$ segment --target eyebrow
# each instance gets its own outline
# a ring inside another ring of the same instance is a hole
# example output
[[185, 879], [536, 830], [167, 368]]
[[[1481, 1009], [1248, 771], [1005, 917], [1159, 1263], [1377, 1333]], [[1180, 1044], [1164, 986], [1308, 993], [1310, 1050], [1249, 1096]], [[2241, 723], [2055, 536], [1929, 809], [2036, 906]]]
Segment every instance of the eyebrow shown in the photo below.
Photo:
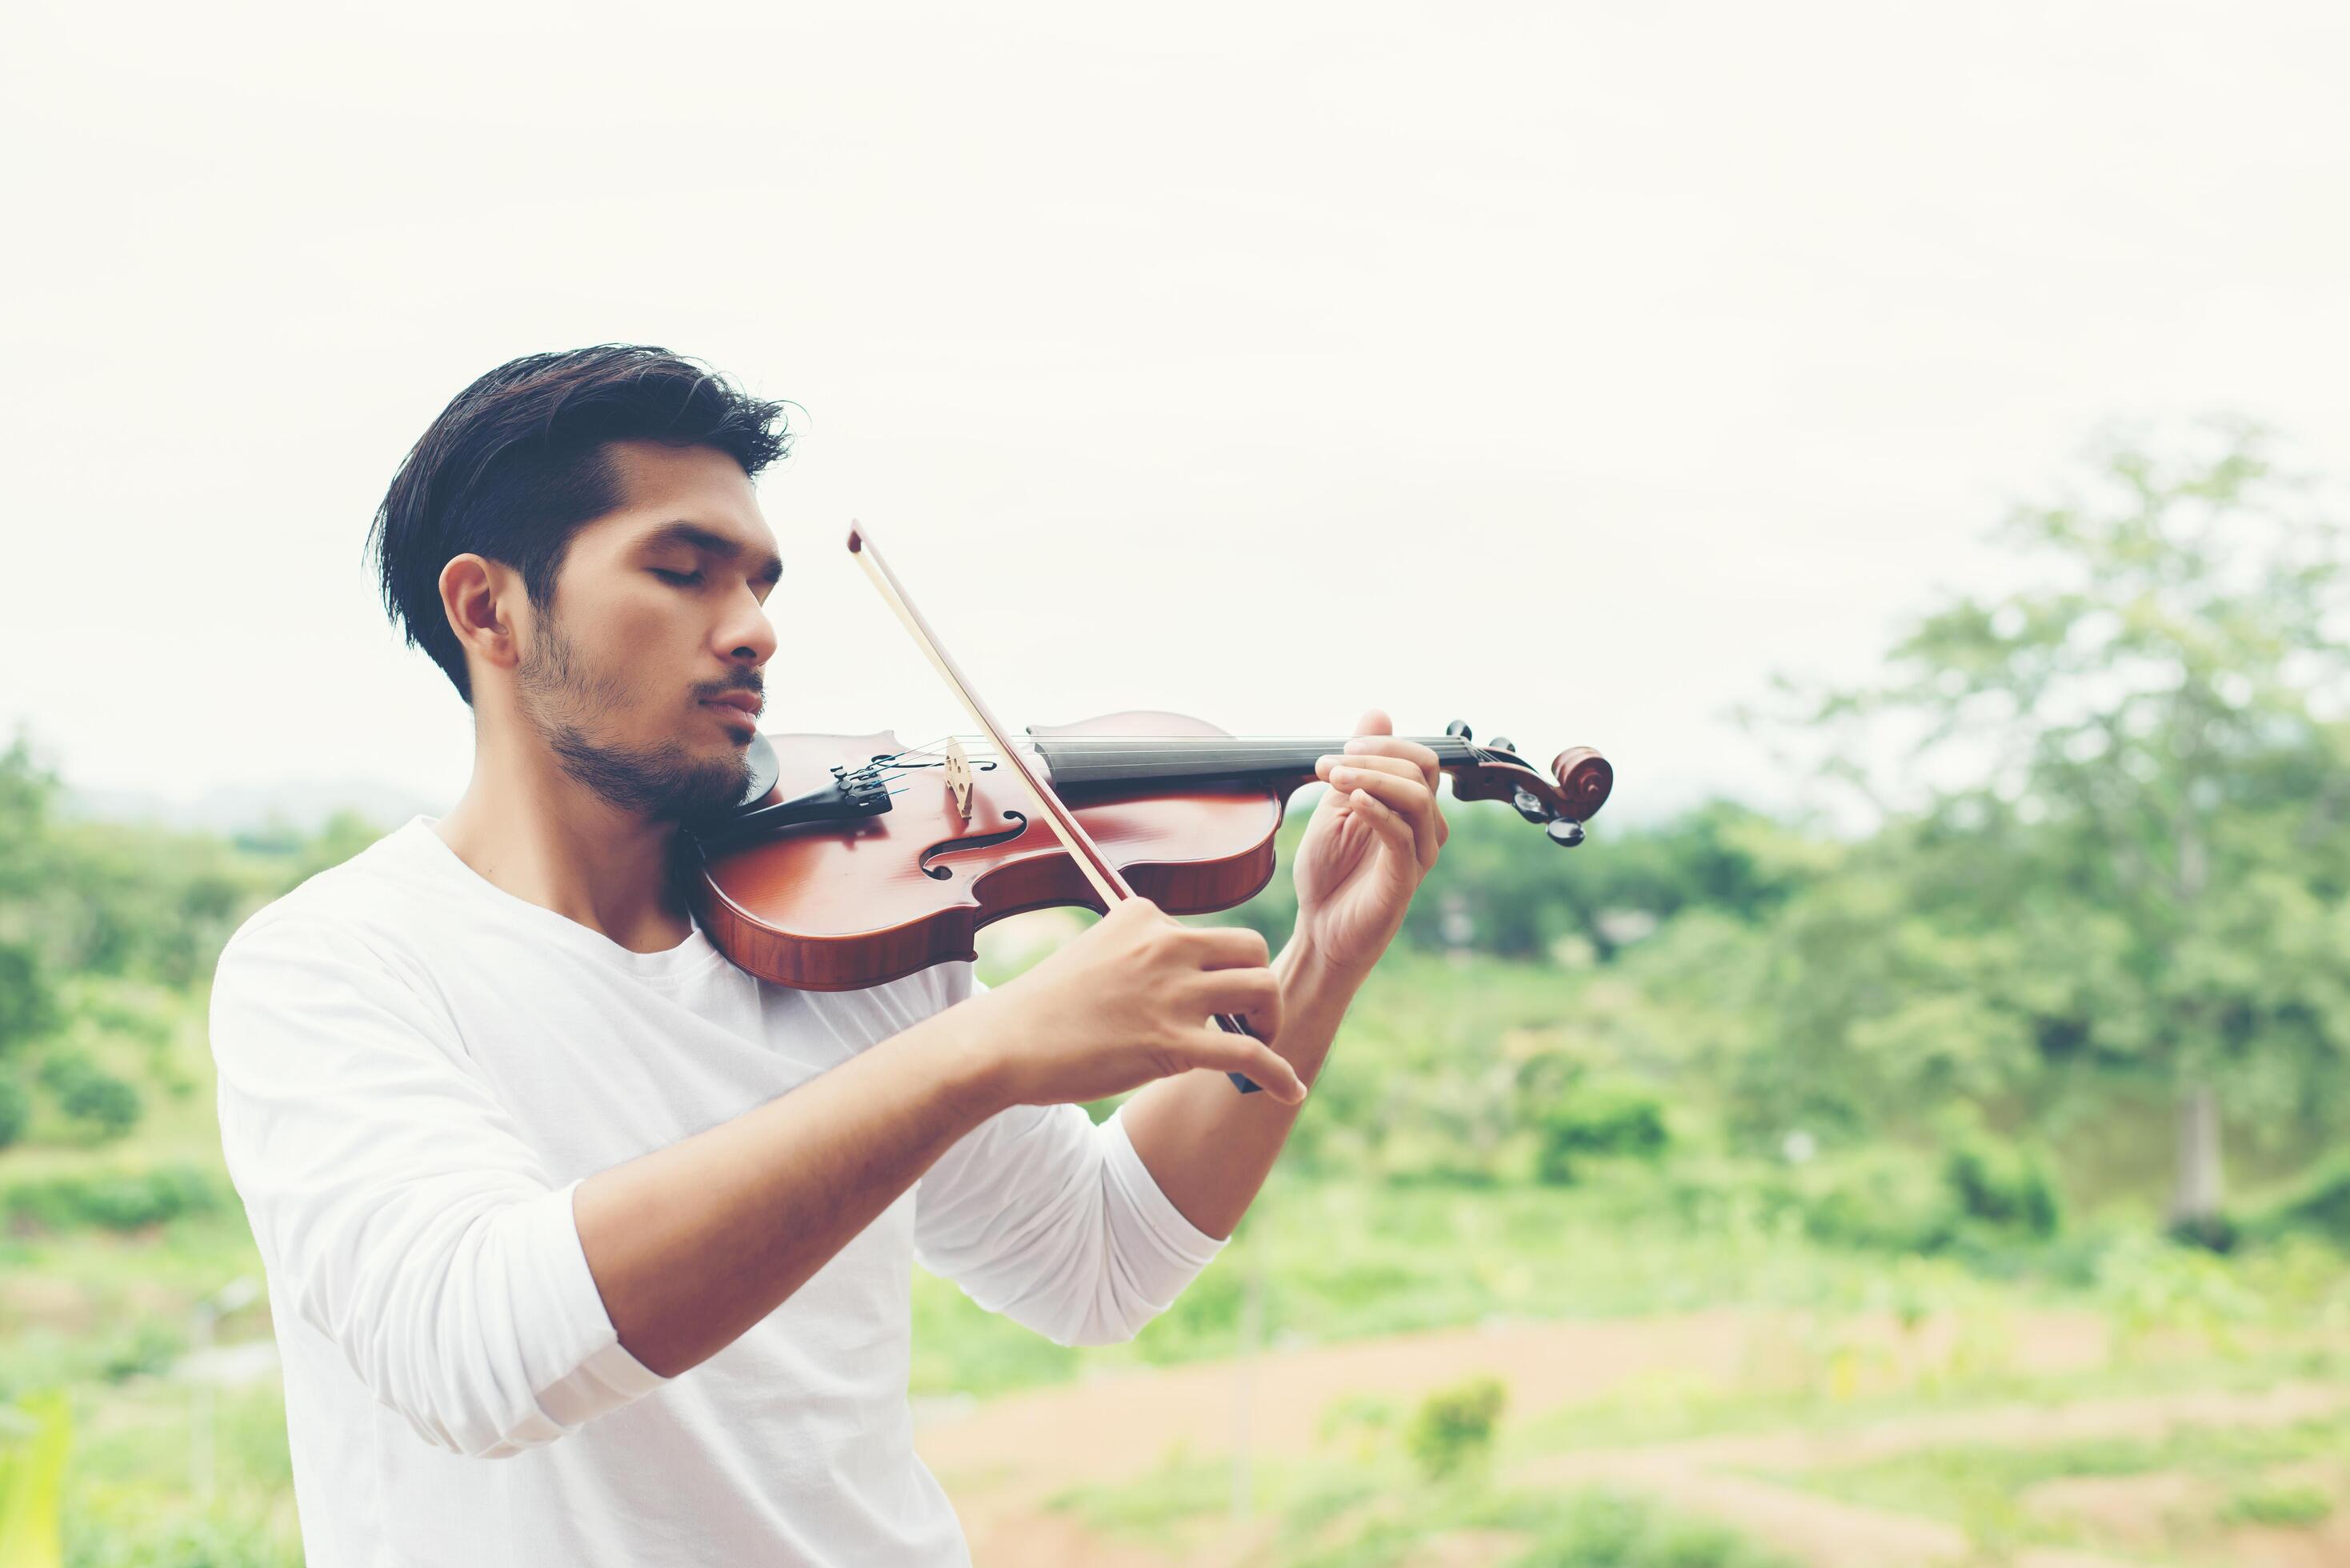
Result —
[[[664, 524], [645, 535], [639, 542], [640, 549], [652, 550], [681, 544], [724, 560], [733, 560], [743, 555], [743, 546], [737, 542], [689, 521], [678, 520]], [[758, 576], [763, 580], [772, 583], [779, 581], [784, 566], [779, 556], [772, 554], [765, 556]]]

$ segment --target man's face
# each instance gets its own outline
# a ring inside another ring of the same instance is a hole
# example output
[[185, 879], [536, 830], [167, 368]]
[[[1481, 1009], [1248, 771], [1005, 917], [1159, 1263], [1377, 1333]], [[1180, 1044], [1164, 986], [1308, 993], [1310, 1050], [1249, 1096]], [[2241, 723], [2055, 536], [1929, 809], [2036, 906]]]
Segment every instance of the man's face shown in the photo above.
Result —
[[763, 606], [782, 570], [774, 538], [760, 514], [751, 482], [733, 458], [715, 449], [629, 441], [605, 448], [621, 478], [622, 504], [576, 533], [558, 575], [554, 602], [538, 608], [515, 678], [520, 711], [569, 775], [616, 807], [671, 820], [734, 803], [751, 782], [748, 752], [775, 635]]

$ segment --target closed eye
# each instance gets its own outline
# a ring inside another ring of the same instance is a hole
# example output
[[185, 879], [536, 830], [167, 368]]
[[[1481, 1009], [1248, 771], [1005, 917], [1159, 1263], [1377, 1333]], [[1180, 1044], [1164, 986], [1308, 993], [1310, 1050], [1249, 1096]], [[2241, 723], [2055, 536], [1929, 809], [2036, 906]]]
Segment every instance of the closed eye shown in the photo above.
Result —
[[690, 573], [681, 573], [657, 568], [649, 568], [657, 577], [675, 585], [685, 586], [699, 583], [703, 576], [699, 570]]

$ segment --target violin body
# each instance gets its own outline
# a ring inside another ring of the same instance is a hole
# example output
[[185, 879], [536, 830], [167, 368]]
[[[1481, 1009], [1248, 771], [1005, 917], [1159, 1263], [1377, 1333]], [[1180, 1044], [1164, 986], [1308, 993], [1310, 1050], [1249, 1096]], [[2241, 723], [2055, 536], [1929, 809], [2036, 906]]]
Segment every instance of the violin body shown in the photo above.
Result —
[[[943, 961], [975, 959], [975, 931], [993, 921], [1032, 909], [1069, 905], [1107, 909], [1007, 769], [975, 773], [966, 817], [939, 767], [911, 769], [890, 810], [847, 825], [808, 824], [754, 845], [706, 856], [694, 887], [697, 915], [715, 943], [739, 965], [779, 983], [809, 990], [846, 990], [882, 983]], [[1274, 872], [1274, 836], [1284, 818], [1288, 792], [1264, 784], [1207, 782], [1176, 793], [1148, 784], [1076, 785], [1055, 790], [1139, 892], [1172, 914], [1235, 908], [1263, 889]], [[832, 768], [910, 754], [890, 731], [862, 736], [805, 734], [766, 737], [776, 752], [780, 782], [822, 780]], [[1086, 734], [1220, 734], [1201, 722], [1163, 713], [1129, 712], [1029, 732], [1040, 739]]]
[[[943, 961], [974, 960], [977, 929], [1006, 916], [1051, 906], [1107, 907], [1011, 766], [907, 749], [888, 731], [864, 735], [762, 735], [774, 754], [774, 783], [743, 802], [733, 823], [691, 825], [688, 897], [708, 935], [736, 965], [775, 983], [818, 992], [858, 989], [895, 980]], [[1274, 838], [1291, 793], [1315, 779], [1317, 756], [1343, 749], [1344, 741], [1243, 741], [1195, 718], [1133, 711], [1026, 732], [1032, 757], [1045, 763], [1050, 787], [1138, 893], [1174, 915], [1233, 909], [1263, 889], [1275, 871]], [[1508, 751], [1472, 746], [1463, 724], [1431, 741], [1461, 798], [1510, 798], [1530, 820], [1578, 825], [1599, 807], [1613, 783], [1607, 763], [1588, 749], [1562, 753], [1547, 780]]]

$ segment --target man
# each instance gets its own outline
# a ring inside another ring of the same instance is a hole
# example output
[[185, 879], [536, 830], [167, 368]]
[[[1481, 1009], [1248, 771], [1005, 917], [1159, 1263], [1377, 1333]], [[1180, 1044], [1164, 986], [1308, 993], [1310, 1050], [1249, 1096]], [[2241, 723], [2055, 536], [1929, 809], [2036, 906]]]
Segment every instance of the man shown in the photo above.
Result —
[[[671, 872], [681, 818], [738, 798], [776, 638], [763, 607], [783, 568], [752, 482], [785, 449], [778, 409], [660, 349], [609, 345], [514, 360], [467, 387], [415, 444], [391, 484], [372, 532], [388, 610], [472, 706], [478, 750], [468, 789], [444, 817], [421, 816], [254, 915], [224, 950], [211, 1006], [224, 1147], [265, 1262], [285, 1381], [297, 1505], [311, 1568], [386, 1564], [937, 1564], [969, 1561], [951, 1506], [913, 1450], [907, 1399], [911, 1262], [955, 1280], [974, 1300], [1066, 1345], [1128, 1340], [1214, 1257], [1265, 1179], [1356, 987], [1389, 942], [1444, 836], [1433, 753], [1392, 736], [1378, 712], [1319, 772], [1330, 784], [1297, 856], [1298, 925], [1277, 960], [1253, 931], [1187, 928], [1144, 901], [1125, 904], [1015, 981], [987, 991], [960, 961], [855, 993], [802, 992], [760, 981], [728, 962], [695, 924]], [[1097, 1127], [1076, 1104], [1146, 1085]], [[1246, 1015], [1256, 1040], [1211, 1028], [1216, 1012]], [[1225, 1071], [1243, 1071], [1267, 1092], [1238, 1095]]]

